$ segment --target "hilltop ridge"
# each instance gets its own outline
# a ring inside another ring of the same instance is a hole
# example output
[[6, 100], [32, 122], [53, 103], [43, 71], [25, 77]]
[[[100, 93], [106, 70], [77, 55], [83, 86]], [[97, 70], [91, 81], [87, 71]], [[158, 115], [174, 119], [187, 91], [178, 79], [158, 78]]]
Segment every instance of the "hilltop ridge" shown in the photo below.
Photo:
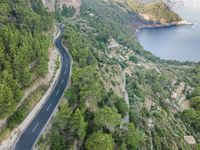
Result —
[[182, 21], [182, 19], [178, 14], [171, 10], [169, 6], [164, 2], [160, 1], [161, 2], [145, 1], [140, 2], [135, 0], [134, 1], [128, 0], [112, 0], [114, 1], [121, 4], [125, 5], [131, 9], [137, 12], [140, 16], [140, 17], [146, 21], [154, 23], [159, 24], [175, 23]]

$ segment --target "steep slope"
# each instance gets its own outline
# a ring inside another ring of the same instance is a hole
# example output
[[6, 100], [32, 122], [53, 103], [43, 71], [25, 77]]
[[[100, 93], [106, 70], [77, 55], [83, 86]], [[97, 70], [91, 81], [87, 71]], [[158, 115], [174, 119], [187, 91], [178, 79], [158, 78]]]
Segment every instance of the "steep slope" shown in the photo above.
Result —
[[[52, 27], [52, 16], [48, 13], [46, 11], [40, 0], [13, 0], [9, 1], [3, 0], [0, 3], [0, 44], [0, 123], [0, 142], [19, 122], [20, 124], [35, 104], [34, 102], [39, 100], [46, 88], [45, 86], [39, 88], [35, 87], [29, 94], [25, 93], [25, 92], [37, 79], [45, 76], [48, 71], [48, 51], [50, 44], [50, 39], [49, 32]], [[31, 95], [31, 96], [27, 98], [27, 95]], [[24, 96], [28, 99], [24, 100]], [[30, 97], [34, 95], [36, 97]]]
[[1, 20], [0, 43], [0, 75], [1, 79], [0, 81], [1, 87], [1, 91], [0, 106], [0, 117], [1, 119], [9, 114], [14, 110], [22, 95], [22, 91], [27, 87], [31, 85], [34, 76], [41, 76], [45, 74], [47, 70], [48, 58], [48, 53], [49, 39], [47, 36], [43, 36], [45, 31], [49, 30], [51, 26], [51, 17], [47, 15], [45, 11], [39, 6], [43, 6], [37, 1], [32, 1], [26, 0], [20, 1], [8, 1], [1, 2], [0, 6], [1, 12], [5, 12], [0, 14], [3, 19]]

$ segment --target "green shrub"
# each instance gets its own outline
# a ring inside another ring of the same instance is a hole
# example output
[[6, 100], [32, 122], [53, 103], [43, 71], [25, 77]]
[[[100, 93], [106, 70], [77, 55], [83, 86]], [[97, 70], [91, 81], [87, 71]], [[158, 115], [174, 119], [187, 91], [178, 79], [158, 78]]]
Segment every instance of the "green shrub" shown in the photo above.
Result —
[[130, 56], [129, 59], [131, 61], [137, 64], [139, 60], [138, 59], [138, 58], [134, 56]]

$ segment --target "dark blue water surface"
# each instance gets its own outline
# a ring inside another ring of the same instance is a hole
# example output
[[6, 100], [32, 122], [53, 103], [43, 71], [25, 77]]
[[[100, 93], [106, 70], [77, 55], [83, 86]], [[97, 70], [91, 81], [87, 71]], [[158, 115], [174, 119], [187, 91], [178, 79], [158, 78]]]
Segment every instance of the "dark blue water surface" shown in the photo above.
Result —
[[184, 19], [193, 23], [193, 25], [176, 26], [163, 28], [143, 29], [138, 32], [137, 33], [138, 40], [139, 40], [141, 44], [145, 49], [150, 51], [157, 56], [158, 56], [163, 59], [177, 60], [182, 61], [200, 61], [200, 6], [194, 6], [190, 5], [192, 6], [186, 6], [178, 8], [174, 10]]

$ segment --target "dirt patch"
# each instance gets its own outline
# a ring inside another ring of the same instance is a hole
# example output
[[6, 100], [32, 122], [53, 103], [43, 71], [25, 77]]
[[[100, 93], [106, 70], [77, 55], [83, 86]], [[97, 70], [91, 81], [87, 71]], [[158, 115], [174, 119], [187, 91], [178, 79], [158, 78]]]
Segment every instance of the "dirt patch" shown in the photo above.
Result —
[[[172, 93], [171, 98], [176, 100], [177, 99], [181, 97], [183, 95], [183, 91], [185, 88], [185, 83], [181, 82], [176, 88], [174, 92]], [[179, 100], [180, 100], [181, 99], [179, 99]]]
[[196, 144], [196, 141], [193, 136], [184, 136], [184, 140], [189, 144], [192, 145]]
[[187, 100], [185, 100], [180, 106], [181, 111], [185, 111], [183, 110], [190, 108], [190, 102]]
[[184, 95], [184, 90], [187, 88], [184, 82], [181, 82], [176, 88], [174, 91], [173, 93], [172, 91], [171, 98], [176, 101], [180, 111], [184, 111], [184, 110], [189, 108], [190, 107], [190, 103], [188, 99], [187, 101], [185, 94]]
[[145, 103], [145, 107], [148, 108], [146, 109], [150, 111], [153, 104], [154, 104], [152, 100], [150, 99], [146, 99]]
[[0, 131], [1, 131], [3, 127], [6, 123], [7, 118], [3, 118], [5, 119], [1, 119], [0, 122]]

